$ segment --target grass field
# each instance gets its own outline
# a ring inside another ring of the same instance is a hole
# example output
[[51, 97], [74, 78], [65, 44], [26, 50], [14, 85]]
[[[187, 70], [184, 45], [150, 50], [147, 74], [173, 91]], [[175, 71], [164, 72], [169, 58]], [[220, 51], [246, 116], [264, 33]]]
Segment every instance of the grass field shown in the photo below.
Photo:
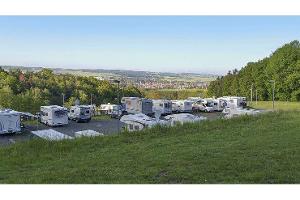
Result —
[[[293, 102], [279, 101], [275, 101], [274, 106], [275, 110], [293, 111], [294, 110], [300, 111], [300, 102]], [[258, 101], [256, 106], [256, 102], [254, 100], [252, 103], [252, 107], [260, 109], [272, 109], [273, 103], [272, 101]]]
[[208, 121], [169, 128], [161, 127], [133, 133], [124, 133], [120, 135], [78, 139], [55, 142], [49, 142], [37, 139], [22, 143], [18, 143], [9, 147], [0, 148], [0, 183], [7, 183], [300, 183], [300, 112], [273, 112], [254, 117], [246, 116], [229, 120], [222, 120]]

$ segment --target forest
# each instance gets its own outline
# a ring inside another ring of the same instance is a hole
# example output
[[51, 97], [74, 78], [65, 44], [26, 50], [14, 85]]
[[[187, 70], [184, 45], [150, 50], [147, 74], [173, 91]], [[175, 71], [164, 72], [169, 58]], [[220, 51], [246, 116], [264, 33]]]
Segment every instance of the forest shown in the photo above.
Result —
[[125, 87], [121, 86], [119, 91], [117, 84], [111, 83], [107, 81], [98, 80], [93, 77], [76, 76], [68, 74], [55, 74], [52, 70], [45, 68], [37, 72], [22, 72], [21, 70], [17, 69], [6, 71], [0, 68], [0, 108], [10, 108], [15, 110], [34, 113], [38, 111], [41, 105], [63, 105], [63, 95], [65, 103], [64, 106], [68, 107], [74, 104], [76, 99], [78, 98], [81, 104], [90, 104], [92, 97], [92, 103], [98, 105], [104, 103], [118, 103], [118, 93], [122, 96], [142, 96], [141, 92], [136, 88], [132, 86], [127, 86]]
[[273, 87], [273, 81], [275, 81], [275, 100], [286, 101], [300, 101], [300, 45], [299, 41], [295, 40], [279, 48], [268, 57], [265, 58], [256, 62], [250, 62], [239, 71], [236, 69], [229, 71], [227, 75], [219, 77], [214, 81], [211, 82], [208, 88], [208, 95], [217, 97], [233, 95], [236, 96], [244, 96], [250, 99], [251, 97], [251, 87], [252, 89], [252, 96], [254, 100], [257, 94], [258, 99], [263, 101], [272, 99]]

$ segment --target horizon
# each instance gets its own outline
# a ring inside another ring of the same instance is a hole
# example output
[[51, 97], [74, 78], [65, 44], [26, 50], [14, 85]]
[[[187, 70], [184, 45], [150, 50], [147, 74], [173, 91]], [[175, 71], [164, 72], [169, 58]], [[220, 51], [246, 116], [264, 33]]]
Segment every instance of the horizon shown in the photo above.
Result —
[[294, 25], [300, 22], [300, 16], [173, 16], [85, 16], [81, 17], [77, 16], [68, 17], [64, 16], [34, 16], [29, 17], [25, 16], [0, 16], [0, 26], [4, 27], [0, 35], [1, 48], [0, 53], [1, 65], [56, 68], [69, 69], [85, 69], [124, 70], [158, 72], [207, 74], [216, 75], [223, 75], [235, 68], [239, 70], [249, 62], [255, 62], [268, 56], [279, 47], [294, 40], [299, 40], [299, 30]]

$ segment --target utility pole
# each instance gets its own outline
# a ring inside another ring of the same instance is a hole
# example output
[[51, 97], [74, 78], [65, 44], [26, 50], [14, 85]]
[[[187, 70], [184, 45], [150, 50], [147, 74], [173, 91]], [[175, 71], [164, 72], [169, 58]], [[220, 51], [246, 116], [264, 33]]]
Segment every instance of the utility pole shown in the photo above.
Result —
[[91, 106], [93, 102], [92, 99], [93, 94], [91, 94], [91, 104], [90, 104]]
[[256, 91], [256, 106], [257, 104], [257, 98], [258, 100], [257, 95], [257, 88]]
[[117, 83], [118, 89], [118, 104], [120, 104], [120, 81], [118, 80], [114, 80], [115, 83]]
[[64, 107], [65, 94], [63, 92], [62, 95], [62, 106]]
[[251, 101], [251, 105], [252, 107], [253, 95], [253, 84], [251, 84], [251, 90], [250, 88], [251, 94], [251, 99], [250, 97]]
[[275, 98], [275, 80], [270, 80], [271, 83], [273, 83], [273, 91], [272, 95], [273, 105], [273, 111], [275, 106], [275, 104], [274, 106]]
[[[118, 87], [118, 106], [120, 103], [120, 81], [118, 80], [114, 80], [114, 83], [117, 83]], [[118, 133], [120, 133], [120, 120], [118, 120]], [[119, 110], [118, 111], [119, 113]]]

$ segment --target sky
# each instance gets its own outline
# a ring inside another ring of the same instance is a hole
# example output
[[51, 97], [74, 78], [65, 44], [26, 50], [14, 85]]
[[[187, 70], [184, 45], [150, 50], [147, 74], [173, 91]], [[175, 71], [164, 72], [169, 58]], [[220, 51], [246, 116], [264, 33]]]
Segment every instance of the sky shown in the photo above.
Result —
[[0, 65], [36, 66], [69, 68], [112, 69], [144, 70], [158, 72], [189, 72], [222, 75], [235, 68], [240, 69], [248, 63], [262, 59], [267, 56], [286, 43], [300, 39], [300, 16], [192, 16], [0, 16]]

